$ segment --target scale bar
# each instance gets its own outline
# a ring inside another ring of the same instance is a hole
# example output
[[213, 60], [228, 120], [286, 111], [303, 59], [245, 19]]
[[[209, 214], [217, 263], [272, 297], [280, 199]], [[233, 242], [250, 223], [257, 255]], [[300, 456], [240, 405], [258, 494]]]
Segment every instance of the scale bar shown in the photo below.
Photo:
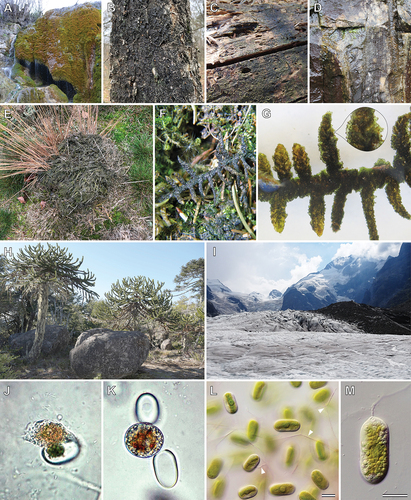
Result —
[[385, 497], [394, 498], [404, 498], [408, 497], [408, 494], [384, 494], [381, 496]]
[[324, 498], [334, 498], [335, 496], [335, 494], [322, 494], [321, 496]]

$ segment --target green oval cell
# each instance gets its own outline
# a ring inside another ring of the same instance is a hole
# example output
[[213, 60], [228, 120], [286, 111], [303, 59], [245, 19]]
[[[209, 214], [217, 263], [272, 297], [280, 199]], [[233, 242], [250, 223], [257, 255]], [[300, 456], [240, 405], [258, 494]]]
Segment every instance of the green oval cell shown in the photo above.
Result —
[[295, 491], [295, 486], [291, 483], [280, 483], [276, 484], [273, 484], [269, 489], [270, 493], [275, 496], [284, 496], [293, 494]]
[[218, 479], [216, 479], [211, 488], [211, 494], [213, 497], [218, 499], [223, 497], [225, 489], [225, 480], [222, 478]]
[[318, 390], [314, 393], [313, 398], [314, 401], [320, 403], [321, 403], [329, 399], [330, 395], [331, 394], [329, 389], [328, 388], [325, 388]]
[[387, 474], [389, 466], [389, 430], [387, 424], [380, 418], [373, 416], [364, 422], [361, 428], [360, 435], [360, 466], [361, 472], [365, 480], [372, 484], [376, 484], [382, 481]]
[[248, 424], [247, 427], [247, 436], [250, 441], [255, 441], [256, 438], [258, 433], [259, 427], [258, 421], [251, 419]]
[[315, 417], [314, 413], [309, 406], [302, 406], [299, 410], [298, 412], [304, 420], [311, 423], [315, 421]]
[[231, 392], [228, 392], [224, 394], [224, 404], [226, 409], [228, 413], [233, 414], [235, 414], [238, 410], [238, 406], [235, 397]]
[[251, 443], [249, 439], [243, 433], [239, 432], [234, 432], [230, 434], [230, 439], [233, 443], [238, 444], [244, 446], [250, 445]]
[[311, 381], [310, 380], [309, 385], [312, 389], [318, 389], [327, 385], [327, 382], [325, 381]]
[[321, 461], [325, 461], [328, 457], [329, 455], [325, 445], [323, 441], [319, 440], [317, 440], [315, 444], [315, 448], [316, 450], [317, 456]]
[[222, 408], [222, 405], [217, 401], [211, 401], [213, 402], [208, 402], [207, 407], [207, 415], [211, 416], [220, 412]]
[[304, 490], [299, 493], [299, 500], [316, 500], [308, 491]]
[[266, 387], [266, 383], [262, 381], [259, 381], [255, 383], [254, 386], [252, 393], [252, 398], [257, 401], [261, 400]]
[[311, 478], [317, 487], [323, 490], [327, 489], [329, 487], [329, 483], [328, 481], [322, 473], [318, 469], [311, 471]]
[[278, 431], [279, 432], [294, 432], [299, 430], [300, 428], [300, 422], [294, 419], [279, 419], [281, 420], [277, 420], [274, 424], [274, 429]]
[[289, 467], [293, 465], [295, 457], [295, 450], [294, 446], [289, 446], [286, 451], [285, 463], [287, 467]]
[[258, 491], [257, 487], [253, 485], [247, 485], [239, 490], [238, 493], [239, 498], [244, 499], [249, 499], [254, 497], [257, 495]]
[[220, 473], [222, 469], [223, 465], [223, 461], [219, 458], [214, 458], [211, 462], [207, 470], [207, 476], [211, 479], [215, 479]]
[[297, 388], [301, 386], [302, 384], [302, 382], [300, 381], [290, 381], [290, 383], [293, 387]]
[[256, 454], [252, 454], [247, 458], [243, 464], [243, 469], [248, 472], [252, 472], [257, 467], [260, 462], [260, 457]]
[[283, 410], [283, 415], [284, 419], [290, 419], [294, 418], [294, 413], [292, 408], [288, 407], [284, 407]]

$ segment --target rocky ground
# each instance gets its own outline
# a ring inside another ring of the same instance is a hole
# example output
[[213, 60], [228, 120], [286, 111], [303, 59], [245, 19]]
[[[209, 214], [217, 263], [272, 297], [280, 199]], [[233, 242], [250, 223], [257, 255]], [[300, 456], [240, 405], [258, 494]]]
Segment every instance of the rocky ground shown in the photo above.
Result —
[[[258, 312], [219, 316], [207, 319], [207, 376], [211, 378], [253, 378], [298, 379], [302, 378], [355, 379], [386, 378], [398, 379], [411, 377], [411, 366], [409, 362], [411, 351], [411, 337], [407, 335], [398, 335], [387, 333], [365, 333], [359, 327], [339, 319], [328, 318], [317, 312], [287, 311], [276, 312]], [[382, 316], [368, 319], [368, 324], [378, 325]], [[365, 315], [361, 315], [361, 323], [367, 323]], [[402, 326], [402, 334], [407, 329]]]

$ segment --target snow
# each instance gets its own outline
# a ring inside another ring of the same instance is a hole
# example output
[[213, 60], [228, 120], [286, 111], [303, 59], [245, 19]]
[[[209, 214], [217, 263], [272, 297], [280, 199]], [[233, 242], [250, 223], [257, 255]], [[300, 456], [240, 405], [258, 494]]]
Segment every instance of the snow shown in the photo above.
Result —
[[343, 379], [407, 379], [411, 378], [411, 366], [409, 362], [411, 354], [411, 336], [368, 334], [364, 333], [345, 322], [331, 319], [316, 313], [286, 310], [279, 312], [248, 312], [207, 318], [207, 377], [212, 378], [268, 378], [282, 379], [323, 378], [326, 373], [328, 379], [338, 378]]

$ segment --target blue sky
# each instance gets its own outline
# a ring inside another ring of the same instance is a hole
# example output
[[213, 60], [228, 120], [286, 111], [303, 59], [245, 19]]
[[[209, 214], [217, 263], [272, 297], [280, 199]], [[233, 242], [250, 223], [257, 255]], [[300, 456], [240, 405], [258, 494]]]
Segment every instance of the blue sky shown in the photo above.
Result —
[[[111, 284], [126, 277], [142, 276], [166, 283], [163, 288], [172, 290], [176, 286], [173, 282], [174, 278], [181, 271], [181, 267], [191, 260], [204, 257], [204, 243], [200, 242], [95, 242], [59, 242], [60, 247], [68, 248], [74, 258], [85, 257], [81, 269], [88, 269], [96, 275], [96, 285], [94, 289], [103, 300], [104, 293], [110, 290]], [[5, 246], [8, 250], [11, 246], [14, 253], [28, 245], [35, 245], [39, 242], [2, 242], [0, 249], [3, 255]], [[41, 245], [48, 246], [43, 241]]]
[[317, 243], [245, 242], [223, 242], [207, 243], [207, 279], [214, 278], [218, 279], [225, 285], [235, 292], [250, 293], [254, 291], [267, 295], [271, 290], [276, 289], [283, 292], [290, 286], [309, 274], [323, 269], [329, 262], [338, 257], [345, 257], [350, 255], [386, 259], [389, 255], [398, 256], [401, 243], [375, 242], [362, 241], [364, 242], [340, 243]]

